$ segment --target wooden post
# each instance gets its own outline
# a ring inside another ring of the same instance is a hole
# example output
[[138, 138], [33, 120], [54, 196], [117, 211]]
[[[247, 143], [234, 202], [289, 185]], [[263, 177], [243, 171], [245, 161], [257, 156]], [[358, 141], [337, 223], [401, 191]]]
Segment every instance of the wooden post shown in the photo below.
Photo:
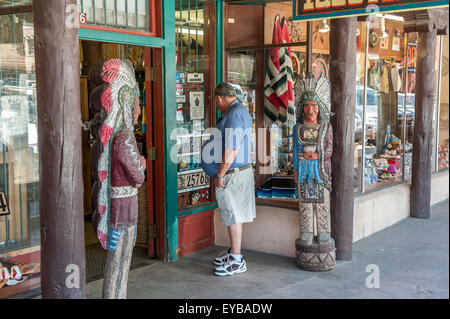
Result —
[[352, 260], [354, 198], [354, 157], [353, 152], [355, 117], [356, 93], [356, 27], [357, 21], [355, 17], [331, 19], [330, 34], [330, 71], [331, 93], [331, 111], [335, 114], [330, 118], [333, 129], [332, 181], [331, 204], [331, 234], [335, 241], [336, 249], [336, 260]]
[[33, 5], [35, 36], [35, 48], [38, 110], [38, 127], [39, 149], [41, 169], [40, 175], [41, 261], [41, 289], [43, 298], [85, 298], [85, 266], [83, 202], [80, 91], [80, 71], [78, 29], [72, 24], [78, 20], [75, 0], [34, 0]]
[[417, 57], [415, 97], [415, 114], [413, 143], [412, 166], [412, 176], [410, 192], [410, 216], [414, 218], [425, 219], [430, 219], [431, 185], [431, 168], [433, 125], [432, 127], [435, 92], [435, 56], [437, 35], [445, 35], [449, 33], [448, 8], [440, 8], [417, 11], [410, 11], [403, 13], [405, 21], [404, 26], [404, 32], [419, 32], [419, 39]]
[[412, 163], [412, 179], [410, 193], [410, 213], [411, 217], [422, 219], [430, 219], [431, 186], [431, 165], [432, 145], [433, 131], [432, 127], [433, 117], [433, 109], [435, 90], [435, 60], [436, 38], [437, 31], [435, 29], [430, 32], [419, 32], [419, 37], [417, 61], [416, 76], [415, 111]]

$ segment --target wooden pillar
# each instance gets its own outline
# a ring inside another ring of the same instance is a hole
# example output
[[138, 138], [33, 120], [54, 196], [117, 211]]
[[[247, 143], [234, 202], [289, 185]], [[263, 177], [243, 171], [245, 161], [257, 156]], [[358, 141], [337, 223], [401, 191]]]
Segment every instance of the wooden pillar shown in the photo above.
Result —
[[83, 204], [82, 157], [81, 142], [80, 77], [78, 30], [69, 24], [71, 13], [78, 20], [77, 12], [70, 13], [70, 8], [76, 8], [77, 0], [34, 0], [33, 5], [35, 36], [35, 47], [38, 113], [38, 127], [39, 149], [41, 169], [40, 174], [41, 271], [41, 289], [43, 298], [85, 298], [85, 262]]
[[435, 57], [437, 30], [435, 29], [430, 32], [419, 32], [419, 36], [416, 73], [415, 110], [415, 116], [413, 142], [412, 167], [412, 179], [410, 193], [410, 213], [411, 217], [422, 219], [430, 219], [431, 184], [431, 161], [433, 140], [433, 111], [435, 92]]
[[449, 7], [445, 8], [433, 9], [415, 11], [409, 11], [402, 14], [405, 20], [404, 27], [404, 32], [418, 32], [419, 37], [416, 67], [415, 112], [412, 163], [412, 176], [410, 192], [410, 216], [415, 218], [424, 219], [430, 218], [431, 187], [431, 166], [433, 135], [433, 128], [432, 124], [436, 89], [435, 86], [435, 69], [436, 45], [437, 35], [449, 35]]
[[355, 17], [331, 19], [330, 34], [330, 71], [331, 93], [331, 111], [335, 114], [330, 118], [333, 129], [332, 182], [331, 205], [331, 234], [335, 241], [337, 260], [352, 260], [354, 196], [354, 152], [353, 148], [354, 138], [356, 94], [356, 27], [357, 21]]

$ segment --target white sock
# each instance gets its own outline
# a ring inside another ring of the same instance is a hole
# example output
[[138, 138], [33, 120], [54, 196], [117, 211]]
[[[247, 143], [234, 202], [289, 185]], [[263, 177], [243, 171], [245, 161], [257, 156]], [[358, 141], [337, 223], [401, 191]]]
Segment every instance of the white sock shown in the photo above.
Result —
[[231, 256], [236, 260], [239, 262], [241, 262], [242, 256], [243, 255], [239, 254], [238, 255], [236, 254], [232, 254], [231, 252]]

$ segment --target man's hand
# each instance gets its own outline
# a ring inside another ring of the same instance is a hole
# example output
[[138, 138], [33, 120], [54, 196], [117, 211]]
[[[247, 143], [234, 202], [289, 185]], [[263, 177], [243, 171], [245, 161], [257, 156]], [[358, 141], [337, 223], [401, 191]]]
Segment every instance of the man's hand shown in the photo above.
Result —
[[141, 156], [140, 158], [141, 164], [141, 168], [142, 166], [143, 170], [145, 170], [147, 166], [146, 164], [146, 160], [144, 156]]
[[316, 153], [303, 153], [303, 157], [308, 160], [318, 160], [318, 154]]
[[223, 176], [219, 177], [221, 176], [216, 176], [214, 179], [214, 183], [217, 188], [224, 188], [225, 186], [225, 184], [223, 183], [224, 179]]

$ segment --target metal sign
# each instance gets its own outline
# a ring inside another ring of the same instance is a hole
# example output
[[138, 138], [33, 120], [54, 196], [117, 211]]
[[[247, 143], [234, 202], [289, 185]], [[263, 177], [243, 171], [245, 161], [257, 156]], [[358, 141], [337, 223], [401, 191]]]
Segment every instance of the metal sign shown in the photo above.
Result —
[[0, 216], [10, 215], [9, 206], [7, 201], [6, 196], [4, 192], [0, 192]]
[[450, 5], [448, 0], [362, 0], [293, 0], [293, 20], [310, 20], [332, 18], [359, 15], [366, 15], [372, 13], [381, 13], [405, 11], [416, 9], [424, 9], [434, 7], [442, 7]]
[[209, 178], [206, 174], [205, 172], [201, 171], [202, 172], [189, 173], [181, 175], [182, 174], [178, 175], [178, 193], [180, 193], [201, 189], [209, 186], [210, 179]]

